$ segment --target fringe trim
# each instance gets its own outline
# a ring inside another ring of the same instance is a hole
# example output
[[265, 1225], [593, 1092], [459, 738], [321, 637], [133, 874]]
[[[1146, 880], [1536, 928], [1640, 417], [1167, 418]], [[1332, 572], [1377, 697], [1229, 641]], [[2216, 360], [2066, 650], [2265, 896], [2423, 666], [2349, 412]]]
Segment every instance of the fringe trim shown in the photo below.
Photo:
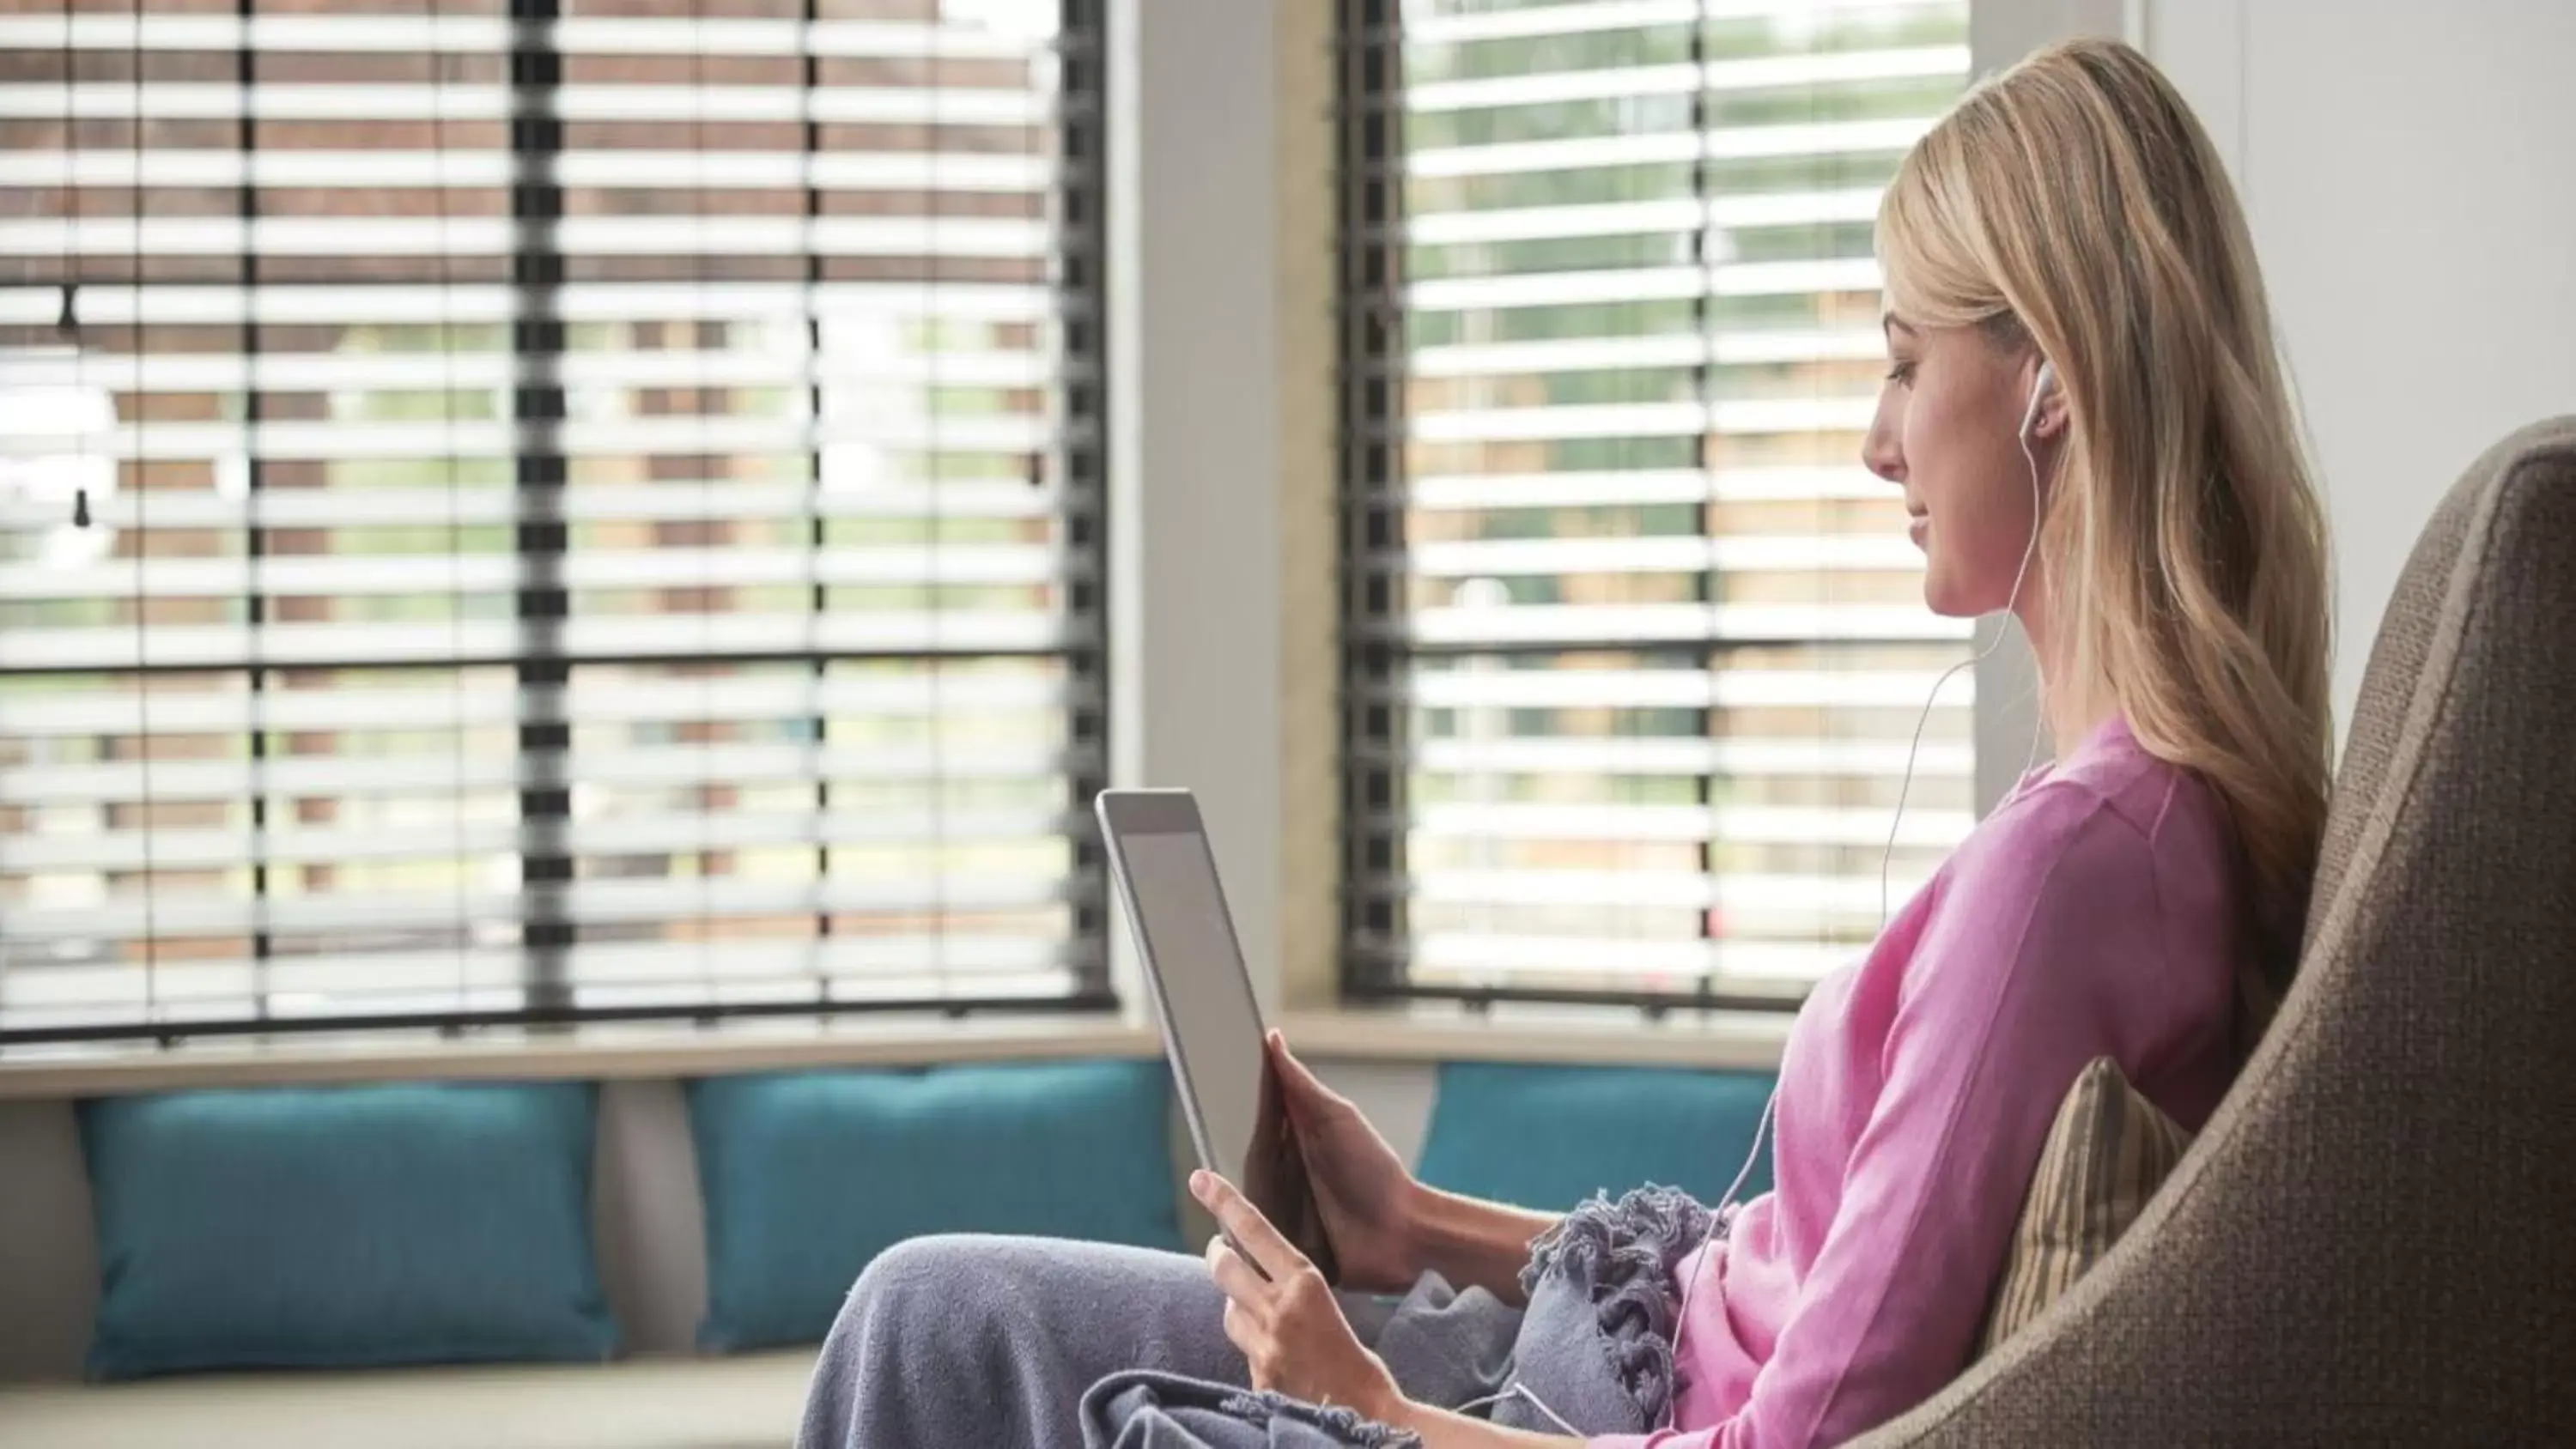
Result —
[[1524, 1294], [1534, 1294], [1541, 1279], [1553, 1275], [1567, 1287], [1587, 1295], [1605, 1339], [1613, 1370], [1649, 1425], [1662, 1423], [1675, 1386], [1673, 1340], [1681, 1297], [1676, 1272], [1681, 1260], [1711, 1237], [1710, 1211], [1679, 1189], [1651, 1185], [1628, 1192], [1615, 1202], [1597, 1194], [1535, 1240], [1520, 1280]]
[[1352, 1449], [1419, 1449], [1421, 1439], [1413, 1432], [1365, 1418], [1354, 1408], [1311, 1404], [1270, 1391], [1247, 1391], [1231, 1394], [1218, 1403], [1217, 1412], [1254, 1428], [1267, 1429], [1275, 1417], [1310, 1425]]

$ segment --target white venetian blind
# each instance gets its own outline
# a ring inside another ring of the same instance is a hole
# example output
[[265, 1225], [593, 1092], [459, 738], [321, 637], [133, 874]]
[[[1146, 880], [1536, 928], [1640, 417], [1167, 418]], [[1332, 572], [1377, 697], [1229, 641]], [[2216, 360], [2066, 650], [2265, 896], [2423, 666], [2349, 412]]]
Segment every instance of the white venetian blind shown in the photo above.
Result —
[[1085, 0], [6, 0], [0, 21], [0, 382], [0, 1038], [366, 1022], [1100, 1000], [1098, 881], [1077, 808], [1100, 782], [1097, 20]]
[[[1816, 977], [1854, 955], [1879, 925], [1881, 861], [1916, 719], [1941, 669], [1965, 656], [1966, 625], [1929, 614], [1898, 494], [1859, 464], [1883, 364], [1871, 223], [1902, 152], [1961, 91], [1969, 63], [1964, 0], [1632, 0], [1514, 5], [1475, 0], [1363, 0], [1346, 8], [1345, 352], [1350, 990], [1357, 994], [1794, 1004]], [[1927, 727], [1891, 873], [1898, 901], [1972, 822], [1971, 679], [1945, 689]]]

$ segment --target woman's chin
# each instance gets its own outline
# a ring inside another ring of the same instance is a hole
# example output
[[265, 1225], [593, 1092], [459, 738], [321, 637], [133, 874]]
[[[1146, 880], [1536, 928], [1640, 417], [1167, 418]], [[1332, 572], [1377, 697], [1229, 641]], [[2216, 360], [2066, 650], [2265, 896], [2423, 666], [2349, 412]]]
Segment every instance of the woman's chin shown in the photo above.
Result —
[[1924, 602], [1932, 614], [1949, 618], [1973, 618], [1986, 611], [1976, 607], [1965, 591], [1945, 586], [1941, 579], [1927, 574], [1924, 590]]
[[1924, 589], [1924, 601], [1930, 612], [1941, 617], [1972, 620], [2001, 610], [2007, 606], [2008, 591], [1962, 588], [1944, 579], [1937, 573], [1927, 573]]

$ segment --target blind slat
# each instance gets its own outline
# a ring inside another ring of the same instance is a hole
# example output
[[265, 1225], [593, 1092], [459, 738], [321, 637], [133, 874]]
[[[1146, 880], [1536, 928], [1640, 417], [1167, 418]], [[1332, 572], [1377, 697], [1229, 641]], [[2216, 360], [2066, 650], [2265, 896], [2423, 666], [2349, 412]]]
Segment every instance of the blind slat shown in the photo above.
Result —
[[[913, 215], [846, 217], [681, 216], [569, 218], [555, 225], [555, 246], [567, 254], [586, 256], [915, 256], [925, 254], [964, 258], [1043, 259], [1082, 251], [1046, 221], [946, 216], [925, 208]], [[501, 257], [521, 245], [520, 226], [507, 218], [466, 216], [424, 222], [415, 218], [149, 218], [0, 222], [0, 257], [49, 258], [66, 254], [109, 258], [233, 257], [249, 251], [267, 257]]]
[[490, 149], [411, 150], [389, 147], [382, 150], [309, 149], [257, 151], [165, 149], [115, 151], [26, 149], [0, 154], [0, 183], [84, 187], [238, 187], [377, 190], [416, 187], [507, 187], [529, 171], [565, 187], [604, 187], [722, 193], [744, 189], [899, 190], [1038, 192], [1090, 176], [1078, 163], [1041, 154], [981, 153], [946, 150], [922, 153], [815, 153], [768, 151], [574, 148], [533, 160]]
[[[1887, 839], [1887, 820], [1881, 811], [1853, 809], [1657, 806], [1627, 805], [1573, 806], [1439, 803], [1424, 806], [1411, 814], [1384, 817], [1383, 825], [1407, 830], [1418, 838], [1605, 841], [1612, 842], [1723, 842], [1881, 844]], [[1974, 822], [1964, 811], [1911, 812], [1900, 828], [1916, 845], [1947, 846]]]
[[1417, 544], [1410, 549], [1365, 556], [1361, 562], [1373, 571], [1430, 579], [1530, 575], [1853, 570], [1919, 572], [1920, 556], [1906, 539], [1845, 535], [1741, 535], [1720, 537], [1694, 536], [1509, 539]]
[[802, 338], [788, 336], [776, 350], [740, 351], [567, 352], [542, 361], [474, 351], [423, 353], [210, 353], [155, 356], [0, 354], [0, 388], [100, 387], [129, 392], [278, 391], [454, 390], [510, 387], [524, 380], [557, 382], [568, 388], [713, 388], [818, 384], [828, 387], [898, 384], [1034, 389], [1093, 377], [1094, 369], [1078, 361], [1037, 353], [944, 351], [932, 356], [845, 361], [806, 348]]
[[1413, 509], [1432, 512], [1493, 509], [1602, 507], [1683, 503], [1788, 501], [1821, 503], [1853, 499], [1885, 499], [1891, 486], [1856, 465], [1837, 467], [1753, 467], [1716, 471], [1669, 469], [1430, 475], [1414, 479], [1400, 493], [1362, 487], [1364, 497], [1402, 502]]
[[1695, 299], [1711, 296], [1775, 296], [1837, 291], [1875, 292], [1881, 283], [1875, 259], [1858, 257], [1795, 262], [1747, 263], [1477, 277], [1411, 283], [1405, 290], [1404, 305], [1420, 312], [1590, 305]]
[[[505, 121], [520, 113], [521, 97], [507, 86], [477, 83], [364, 85], [200, 84], [150, 81], [42, 86], [0, 83], [0, 119], [146, 120], [151, 121]], [[631, 83], [618, 85], [566, 85], [542, 97], [536, 112], [564, 122], [765, 122], [983, 127], [1033, 126], [1055, 119], [1065, 102], [1042, 94], [954, 87], [901, 88], [728, 85], [691, 86]]]
[[[105, 51], [308, 51], [356, 54], [407, 54], [420, 51], [486, 53], [508, 49], [516, 22], [497, 16], [401, 14], [272, 14], [247, 17], [191, 13], [155, 13], [148, 16], [92, 14], [0, 17], [0, 47]], [[540, 27], [537, 34], [551, 49], [574, 54], [748, 56], [787, 55], [900, 59], [1023, 59], [1062, 44], [1084, 45], [1085, 37], [1057, 35], [1048, 15], [1033, 10], [1028, 18], [1048, 23], [1033, 31], [876, 21], [588, 16], [566, 17]]]
[[[1409, 760], [1428, 773], [1779, 776], [1898, 776], [1906, 767], [1907, 747], [1899, 741], [1617, 737], [1504, 740], [1433, 739], [1416, 742]], [[1924, 774], [1962, 773], [1973, 765], [1964, 747], [1927, 744], [1915, 759]]]
[[1425, 113], [1597, 100], [1622, 100], [1661, 96], [1684, 96], [1703, 91], [1778, 89], [1839, 82], [1936, 77], [1965, 73], [1970, 61], [1966, 46], [1933, 46], [1871, 51], [1798, 54], [1680, 64], [1610, 67], [1430, 84], [1406, 88], [1400, 100], [1407, 111]]
[[[166, 962], [151, 968], [95, 962], [19, 968], [0, 980], [0, 1021], [16, 1024], [78, 1021], [153, 1007], [178, 1020], [221, 1019], [264, 988], [276, 1016], [461, 1009], [481, 1009], [508, 1010], [524, 1004], [525, 959], [516, 951], [466, 950], [302, 953], [263, 960], [240, 955]], [[768, 990], [793, 984], [812, 1000], [867, 993], [916, 998], [992, 994], [984, 978], [1060, 972], [1096, 963], [1097, 953], [1080, 946], [1015, 935], [959, 932], [783, 941], [729, 940], [717, 959], [706, 946], [687, 943], [577, 945], [567, 953], [568, 974], [603, 991], [659, 984], [712, 995], [739, 983]], [[1070, 991], [1070, 982], [1018, 986], [1034, 995]]]
[[1807, 157], [1830, 158], [1901, 153], [1928, 129], [1928, 122], [1908, 119], [1792, 124], [1699, 132], [1677, 132], [1493, 144], [1419, 150], [1407, 157], [1406, 174], [1415, 179], [1455, 179], [1591, 169], [1681, 165], [1709, 161]]
[[1030, 416], [905, 417], [853, 413], [819, 419], [712, 414], [514, 423], [469, 421], [276, 423], [253, 424], [131, 423], [101, 435], [77, 430], [78, 420], [65, 420], [66, 431], [22, 430], [0, 439], [0, 459], [64, 456], [122, 459], [215, 459], [233, 455], [333, 461], [369, 459], [447, 459], [530, 454], [615, 456], [803, 453], [855, 442], [915, 453], [1031, 453], [1084, 436], [1089, 423]]
[[[1369, 698], [1412, 702], [1435, 708], [1487, 707], [1554, 708], [1583, 706], [1705, 709], [1842, 704], [1917, 707], [1941, 680], [1935, 672], [1804, 670], [1690, 670], [1476, 671], [1452, 669], [1414, 672], [1396, 683], [1368, 691]], [[1965, 707], [1974, 701], [1974, 678], [1964, 673], [1954, 676], [1938, 698], [1942, 707]]]
[[1951, 10], [1953, 0], [1580, 0], [1576, 3], [1407, 15], [1394, 39], [1422, 48], [1687, 25], [1708, 19], [1772, 19], [1854, 9], [1893, 13], [1913, 9]]
[[1409, 216], [1391, 238], [1422, 246], [1655, 235], [1685, 235], [1705, 229], [1815, 226], [1840, 222], [1870, 222], [1876, 215], [1879, 194], [1875, 189], [1847, 188], [1838, 190], [1575, 205], [1420, 211]]
[[[154, 900], [22, 911], [0, 921], [0, 943], [30, 944], [141, 938], [147, 931], [166, 938], [272, 934], [321, 935], [430, 929], [466, 922], [515, 922], [527, 917], [533, 905], [526, 892], [480, 891], [461, 900], [438, 894], [386, 893], [256, 899], [237, 892], [196, 895], [169, 892]], [[559, 891], [563, 914], [581, 923], [629, 924], [740, 916], [1007, 910], [1064, 902], [1082, 881], [972, 877], [884, 881], [772, 882], [730, 879], [696, 888], [664, 881], [581, 881]]]
[[1033, 672], [918, 674], [880, 678], [803, 675], [795, 678], [739, 677], [713, 682], [577, 684], [568, 688], [292, 688], [220, 694], [155, 691], [148, 701], [129, 691], [99, 691], [9, 700], [0, 710], [0, 739], [41, 739], [139, 733], [146, 727], [167, 734], [378, 729], [395, 720], [417, 728], [538, 722], [655, 723], [797, 720], [823, 716], [879, 715], [903, 718], [955, 717], [957, 728], [981, 715], [1098, 707], [1098, 683]]
[[1884, 343], [1877, 332], [1856, 330], [1797, 332], [1731, 332], [1705, 336], [1685, 334], [1570, 339], [1544, 342], [1445, 346], [1420, 349], [1398, 365], [1413, 376], [1428, 378], [1678, 368], [1871, 358], [1881, 355]]
[[1562, 642], [1570, 646], [1603, 648], [1625, 639], [1642, 644], [1716, 644], [1739, 640], [1964, 640], [1971, 634], [1970, 622], [1930, 615], [1918, 606], [1857, 604], [1679, 604], [1527, 605], [1509, 607], [1441, 606], [1416, 609], [1408, 619], [1373, 625], [1372, 636], [1438, 644], [1501, 644]]
[[1859, 397], [1790, 397], [1706, 403], [1652, 403], [1419, 412], [1406, 422], [1405, 431], [1414, 441], [1430, 443], [1559, 441], [1650, 436], [1698, 437], [1712, 432], [1745, 434], [1865, 431], [1875, 410], [1875, 399]]
[[[181, 871], [247, 868], [255, 862], [302, 864], [479, 856], [517, 851], [523, 831], [516, 822], [472, 821], [457, 827], [439, 823], [391, 836], [376, 829], [324, 830], [127, 831], [0, 841], [0, 874], [158, 870]], [[872, 815], [856, 818], [815, 812], [701, 815], [646, 815], [573, 822], [566, 831], [565, 846], [580, 856], [619, 856], [784, 846], [897, 845], [919, 849], [958, 843], [1059, 839], [1081, 827], [1078, 813], [970, 810], [949, 814]]]
[[[121, 493], [91, 500], [94, 524], [103, 529], [199, 530], [248, 528], [317, 529], [400, 525], [483, 526], [521, 522], [623, 523], [720, 519], [739, 522], [791, 519], [1025, 520], [1081, 516], [1098, 508], [1097, 492], [1011, 481], [956, 481], [932, 489], [897, 487], [870, 490], [734, 482], [695, 486], [685, 480], [658, 484], [584, 486], [550, 498], [501, 489], [276, 490], [256, 494], [178, 493], [156, 496]], [[21, 495], [0, 498], [0, 530], [52, 530], [63, 526], [65, 510], [57, 501]]]
[[813, 586], [1031, 584], [1088, 577], [1088, 563], [1057, 548], [959, 545], [932, 549], [644, 549], [614, 552], [575, 552], [558, 561], [532, 561], [510, 556], [378, 555], [161, 560], [77, 569], [0, 571], [0, 599], [143, 599], [313, 595], [350, 598], [384, 595], [509, 592], [555, 580], [572, 589], [740, 588], [794, 584]]
[[[72, 316], [81, 326], [201, 326], [441, 323], [505, 323], [542, 315], [567, 322], [792, 321], [873, 318], [1042, 323], [1083, 314], [1084, 302], [1043, 286], [949, 282], [935, 285], [856, 282], [571, 283], [549, 292], [542, 312], [521, 289], [480, 284], [279, 284], [248, 287], [176, 284], [145, 287], [87, 282], [77, 289]], [[56, 287], [0, 287], [0, 325], [53, 327], [63, 312], [63, 298]]]
[[[698, 615], [676, 628], [668, 618], [581, 618], [560, 628], [561, 654], [568, 659], [717, 658], [740, 655], [972, 655], [1058, 652], [1093, 640], [1090, 626], [1036, 612], [884, 610], [860, 614], [773, 614]], [[59, 629], [36, 635], [0, 636], [0, 670], [229, 669], [505, 661], [519, 657], [528, 642], [518, 625], [469, 619], [455, 623], [232, 626], [164, 625], [138, 633], [132, 626]]]
[[1098, 755], [1089, 748], [818, 749], [808, 747], [729, 744], [664, 750], [531, 753], [521, 757], [355, 756], [209, 762], [178, 760], [151, 764], [61, 765], [0, 780], [0, 804], [28, 806], [122, 801], [195, 802], [246, 798], [254, 795], [336, 797], [448, 794], [580, 782], [614, 785], [680, 785], [812, 781], [1045, 781], [1065, 773], [1096, 767]]

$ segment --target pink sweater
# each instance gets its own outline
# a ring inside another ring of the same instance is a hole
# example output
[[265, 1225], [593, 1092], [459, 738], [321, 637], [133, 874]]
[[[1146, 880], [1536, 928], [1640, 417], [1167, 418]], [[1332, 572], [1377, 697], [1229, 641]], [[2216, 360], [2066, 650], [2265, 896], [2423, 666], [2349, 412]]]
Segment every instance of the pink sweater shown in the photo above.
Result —
[[1746, 1202], [1729, 1236], [1683, 1262], [1692, 1289], [1683, 1336], [1676, 1432], [1593, 1440], [1625, 1449], [1802, 1449], [1851, 1439], [1929, 1397], [1964, 1368], [2053, 1114], [2084, 1062], [2109, 1054], [2142, 1092], [2188, 1128], [2202, 1125], [2229, 1083], [2235, 892], [2228, 832], [2216, 797], [2195, 777], [2148, 756], [2116, 718], [2055, 767], [2034, 774], [1974, 831], [1859, 961], [1823, 980], [1801, 1012], [1783, 1057], [1776, 1114], [1775, 1191]]

